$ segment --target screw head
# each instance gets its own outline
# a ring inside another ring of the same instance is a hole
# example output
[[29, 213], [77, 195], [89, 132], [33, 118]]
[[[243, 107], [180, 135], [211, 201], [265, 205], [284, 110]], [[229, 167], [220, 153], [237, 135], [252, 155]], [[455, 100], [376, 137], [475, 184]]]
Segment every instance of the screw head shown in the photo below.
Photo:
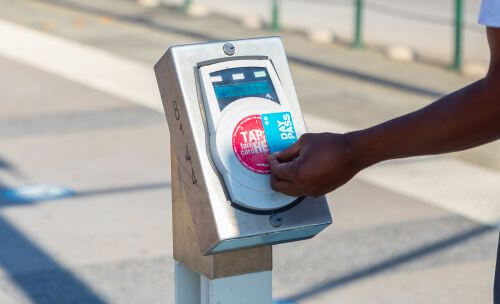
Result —
[[270, 216], [269, 221], [272, 227], [277, 228], [281, 226], [283, 222], [283, 217], [281, 215], [277, 214], [274, 214]]
[[226, 55], [230, 56], [234, 55], [235, 51], [235, 46], [233, 44], [229, 43], [225, 43], [223, 46], [223, 50]]

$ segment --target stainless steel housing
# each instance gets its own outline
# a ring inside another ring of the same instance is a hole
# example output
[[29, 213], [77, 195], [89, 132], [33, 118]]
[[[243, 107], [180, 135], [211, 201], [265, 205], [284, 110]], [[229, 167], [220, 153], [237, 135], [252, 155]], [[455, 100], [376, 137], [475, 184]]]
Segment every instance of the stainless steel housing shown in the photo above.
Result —
[[[330, 211], [325, 197], [307, 197], [298, 203], [272, 213], [260, 213], [235, 207], [229, 200], [224, 184], [211, 160], [204, 108], [199, 85], [198, 70], [200, 66], [222, 61], [255, 58], [265, 58], [271, 60], [282, 84], [290, 104], [291, 110], [301, 114], [300, 108], [289, 69], [285, 51], [280, 38], [275, 37], [175, 46], [170, 47], [154, 67], [171, 135], [172, 149], [178, 158], [179, 170], [194, 226], [198, 244], [202, 254], [206, 255], [239, 249], [273, 244], [311, 238], [332, 222]], [[231, 43], [234, 47], [234, 55], [228, 56], [224, 49], [225, 43]], [[276, 222], [276, 213], [282, 223]]]

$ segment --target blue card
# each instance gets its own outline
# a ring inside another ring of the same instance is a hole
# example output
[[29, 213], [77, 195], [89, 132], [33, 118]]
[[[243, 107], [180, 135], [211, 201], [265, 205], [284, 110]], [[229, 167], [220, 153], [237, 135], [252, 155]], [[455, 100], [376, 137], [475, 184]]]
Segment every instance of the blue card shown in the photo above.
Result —
[[261, 117], [265, 135], [269, 150], [272, 153], [278, 152], [284, 150], [297, 141], [297, 136], [292, 118], [290, 112], [279, 112], [277, 113], [261, 114]]

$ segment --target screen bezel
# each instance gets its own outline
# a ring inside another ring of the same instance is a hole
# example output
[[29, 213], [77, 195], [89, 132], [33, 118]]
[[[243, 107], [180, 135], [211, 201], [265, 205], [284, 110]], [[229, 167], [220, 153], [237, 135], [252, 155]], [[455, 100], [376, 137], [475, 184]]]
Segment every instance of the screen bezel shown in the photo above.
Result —
[[[273, 84], [268, 70], [264, 67], [247, 66], [245, 67], [241, 67], [225, 69], [220, 70], [209, 73], [212, 84], [221, 113], [225, 107], [240, 99], [250, 97], [257, 97], [267, 99], [276, 103], [280, 104], [279, 98]], [[261, 84], [265, 84], [268, 89], [260, 93], [235, 95], [228, 97], [221, 97], [218, 92], [218, 90], [234, 90], [235, 92], [240, 88], [245, 88], [250, 89], [254, 85], [258, 85]], [[238, 80], [233, 77], [241, 73], [244, 77]], [[217, 77], [220, 77], [220, 81], [213, 80]], [[263, 75], [257, 76], [258, 72], [263, 73]], [[270, 98], [263, 96], [268, 94]]]
[[[205, 108], [206, 116], [209, 126], [209, 132], [211, 133], [215, 132], [219, 120], [223, 112], [227, 110], [228, 106], [222, 111], [220, 111], [214, 88], [210, 79], [210, 73], [225, 69], [243, 67], [262, 67], [266, 68], [279, 100], [281, 106], [288, 108], [288, 100], [286, 96], [280, 80], [272, 63], [269, 59], [238, 59], [230, 61], [225, 61], [208, 65], [201, 66], [199, 69], [200, 81], [200, 87], [202, 88], [203, 102]], [[268, 102], [274, 103], [272, 100]]]

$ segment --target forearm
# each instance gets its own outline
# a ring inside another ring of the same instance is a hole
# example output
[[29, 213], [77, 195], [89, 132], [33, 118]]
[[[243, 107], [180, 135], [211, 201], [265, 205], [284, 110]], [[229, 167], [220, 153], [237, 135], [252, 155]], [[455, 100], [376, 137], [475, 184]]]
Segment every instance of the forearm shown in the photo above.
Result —
[[497, 77], [487, 77], [451, 94], [446, 96], [430, 105], [417, 111], [394, 119], [376, 126], [349, 134], [355, 150], [360, 156], [359, 162], [362, 168], [384, 160], [413, 156], [451, 152], [461, 150], [489, 142], [500, 138], [500, 82]]
[[445, 97], [422, 109], [370, 128], [345, 134], [325, 133], [310, 133], [302, 135], [298, 141], [285, 150], [269, 156], [269, 161], [271, 168], [271, 186], [273, 190], [293, 196], [318, 196], [336, 189], [346, 183], [361, 170], [371, 165], [384, 160], [413, 156], [444, 153], [461, 150], [489, 142], [500, 138], [500, 28], [487, 28], [491, 54], [490, 67], [487, 77]]

